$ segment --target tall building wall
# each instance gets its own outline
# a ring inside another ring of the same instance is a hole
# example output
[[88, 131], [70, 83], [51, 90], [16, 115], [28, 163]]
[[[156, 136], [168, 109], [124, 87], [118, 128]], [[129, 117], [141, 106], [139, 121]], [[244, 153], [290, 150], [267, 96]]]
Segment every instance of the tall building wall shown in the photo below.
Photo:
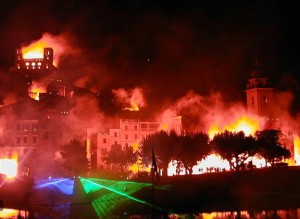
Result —
[[148, 121], [143, 121], [132, 119], [120, 119], [120, 124], [119, 128], [115, 129], [110, 129], [108, 133], [99, 133], [97, 140], [97, 168], [101, 169], [105, 169], [110, 168], [105, 165], [102, 159], [107, 153], [112, 145], [116, 143], [121, 144], [123, 148], [125, 145], [129, 145], [133, 146], [134, 150], [137, 150], [139, 144], [145, 137], [161, 130], [169, 131], [174, 130], [177, 134], [181, 134], [182, 128], [181, 117], [179, 116], [177, 117], [168, 119], [162, 122]]

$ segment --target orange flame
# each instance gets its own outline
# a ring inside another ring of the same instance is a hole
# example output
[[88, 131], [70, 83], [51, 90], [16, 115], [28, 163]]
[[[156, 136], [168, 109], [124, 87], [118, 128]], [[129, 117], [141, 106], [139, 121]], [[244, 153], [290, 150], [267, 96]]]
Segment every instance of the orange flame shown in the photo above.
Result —
[[134, 111], [139, 111], [139, 107], [137, 103], [135, 102], [130, 102], [131, 107], [127, 108], [125, 108], [125, 110]]
[[226, 130], [234, 132], [243, 131], [247, 136], [252, 135], [258, 130], [259, 130], [260, 126], [259, 120], [257, 118], [248, 116], [247, 115], [243, 115], [240, 117], [235, 121], [230, 124], [226, 125], [224, 125], [221, 129], [219, 126], [217, 122], [211, 126], [208, 132], [209, 136], [211, 139], [213, 138], [215, 134], [222, 132]]
[[24, 48], [22, 48], [22, 54], [24, 59], [30, 59], [39, 58], [43, 58], [43, 56], [44, 48], [47, 47], [47, 43], [38, 41]]
[[[235, 132], [239, 131], [243, 131], [247, 136], [252, 135], [260, 128], [260, 123], [259, 119], [253, 116], [243, 115], [238, 117], [232, 122], [221, 127], [219, 126], [219, 122], [215, 122], [209, 129], [208, 134], [211, 140], [217, 133], [220, 133], [226, 130]], [[231, 169], [230, 168], [228, 161], [224, 160], [217, 154], [211, 154], [203, 160], [199, 161], [197, 165], [193, 167], [193, 174], [199, 174], [209, 172], [217, 172], [227, 170]], [[251, 159], [256, 167], [262, 167], [266, 161], [260, 158], [255, 157]], [[168, 175], [174, 175], [176, 172], [176, 167], [170, 163], [168, 170]], [[164, 123], [161, 129], [164, 129], [168, 128], [168, 123]], [[184, 175], [184, 172], [179, 173]]]
[[130, 107], [123, 108], [125, 109], [123, 110], [135, 111], [139, 111], [141, 106], [142, 107], [145, 106], [145, 102], [143, 92], [144, 91], [140, 88], [136, 87], [136, 88], [128, 90], [124, 89], [125, 88], [113, 89], [112, 91], [116, 97], [118, 102], [119, 102], [122, 104], [130, 105]]
[[42, 93], [46, 93], [46, 86], [41, 83], [39, 83], [35, 81], [33, 81], [31, 86], [29, 87], [28, 92], [29, 96], [34, 99], [37, 100], [39, 100], [39, 94]]
[[22, 47], [22, 55], [24, 59], [26, 59], [43, 58], [44, 54], [44, 48], [51, 48], [55, 51], [54, 54], [54, 58], [53, 63], [56, 67], [58, 65], [60, 56], [64, 54], [69, 53], [73, 50], [68, 47], [70, 47], [67, 41], [66, 40], [65, 36], [61, 35], [62, 36], [54, 36], [50, 34], [46, 33], [44, 33], [42, 37], [38, 40], [31, 43], [31, 44]]

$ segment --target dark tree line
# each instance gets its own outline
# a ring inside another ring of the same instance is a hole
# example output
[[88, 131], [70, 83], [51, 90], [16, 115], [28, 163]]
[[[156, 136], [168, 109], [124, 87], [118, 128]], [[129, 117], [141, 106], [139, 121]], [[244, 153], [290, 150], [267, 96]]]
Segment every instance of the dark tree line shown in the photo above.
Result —
[[[157, 166], [161, 171], [163, 176], [167, 176], [168, 165], [172, 161], [176, 161], [176, 173], [178, 174], [184, 169], [187, 176], [193, 174], [193, 167], [200, 161], [212, 153], [219, 154], [223, 159], [228, 161], [230, 165], [230, 169], [238, 171], [242, 169], [246, 166], [246, 162], [252, 157], [256, 155], [265, 159], [267, 164], [273, 166], [277, 163], [289, 158], [291, 154], [280, 142], [281, 132], [277, 130], [264, 130], [262, 131], [257, 131], [254, 136], [246, 136], [243, 131], [235, 132], [225, 131], [216, 135], [210, 140], [207, 133], [202, 132], [196, 133], [190, 133], [182, 135], [178, 135], [174, 132], [167, 133], [162, 131], [146, 136], [140, 143], [138, 151], [134, 151], [132, 146], [128, 145], [123, 147], [119, 144], [113, 144], [107, 154], [103, 159], [108, 165], [112, 165], [118, 169], [124, 175], [129, 166], [134, 164], [140, 161], [142, 165], [150, 166], [152, 162], [152, 149], [154, 152]], [[77, 173], [81, 173], [87, 171], [87, 162], [85, 148], [78, 140], [73, 139], [67, 144], [63, 146], [61, 153], [66, 168]]]
[[153, 146], [155, 153], [158, 167], [162, 170], [162, 175], [167, 175], [167, 167], [171, 160], [176, 160], [178, 168], [184, 167], [186, 174], [192, 174], [192, 169], [197, 163], [199, 161], [212, 153], [216, 153], [229, 162], [231, 170], [240, 170], [247, 166], [245, 162], [255, 155], [264, 158], [266, 162], [273, 166], [277, 163], [285, 159], [290, 158], [291, 154], [280, 142], [281, 132], [277, 130], [265, 130], [261, 131], [257, 131], [254, 136], [246, 136], [243, 131], [235, 132], [226, 131], [215, 135], [211, 141], [205, 132], [187, 134], [179, 136], [172, 132], [168, 134], [162, 131], [148, 136], [141, 141], [139, 148], [142, 162], [145, 165], [151, 165], [151, 149]]

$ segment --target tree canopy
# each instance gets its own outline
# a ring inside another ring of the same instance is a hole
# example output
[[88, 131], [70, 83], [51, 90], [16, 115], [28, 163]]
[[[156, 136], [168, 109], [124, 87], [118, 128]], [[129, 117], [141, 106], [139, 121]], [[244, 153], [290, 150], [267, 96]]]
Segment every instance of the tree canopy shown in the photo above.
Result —
[[88, 162], [86, 150], [85, 146], [80, 141], [76, 139], [71, 139], [70, 142], [62, 146], [61, 153], [60, 151], [63, 160], [63, 164], [65, 168], [73, 172], [74, 174], [78, 175], [82, 174], [86, 174], [88, 170]]
[[222, 158], [228, 161], [230, 165], [230, 168], [234, 170], [238, 170], [242, 169], [245, 165], [246, 160], [250, 157], [255, 155], [257, 151], [257, 147], [256, 146], [254, 137], [250, 136], [245, 136], [244, 132], [240, 131], [241, 132], [231, 132], [227, 130], [214, 136], [213, 140], [211, 142], [212, 149], [215, 153], [219, 154]]
[[153, 148], [155, 155], [158, 168], [161, 169], [164, 176], [167, 176], [167, 170], [168, 166], [174, 155], [175, 145], [178, 138], [178, 137], [175, 132], [170, 132], [169, 134], [164, 131], [160, 131], [155, 133], [151, 135], [146, 136], [140, 143], [140, 148], [139, 146], [140, 152], [141, 160], [144, 165], [150, 165], [152, 161], [152, 148]]
[[[193, 167], [198, 164], [196, 163], [199, 161], [209, 154], [210, 150], [208, 143], [209, 142], [209, 138], [207, 134], [202, 132], [200, 133], [183, 135], [178, 137], [177, 143], [175, 145], [175, 150], [174, 159], [178, 161], [177, 167], [180, 168], [182, 163], [186, 171], [186, 174], [191, 175], [193, 172]], [[177, 173], [181, 171], [176, 169]]]
[[275, 163], [282, 161], [284, 159], [290, 158], [291, 154], [290, 151], [283, 147], [283, 146], [280, 142], [280, 138], [282, 134], [281, 131], [277, 130], [269, 129], [270, 130], [257, 131], [255, 135], [256, 136], [257, 142], [259, 149], [258, 153], [263, 157], [264, 157], [267, 162], [271, 164], [271, 166], [275, 166]]
[[113, 164], [115, 168], [119, 168], [121, 171], [123, 175], [126, 169], [131, 165], [137, 162], [137, 155], [134, 151], [132, 146], [126, 145], [125, 144], [124, 149], [121, 144], [118, 144], [116, 143], [112, 145], [106, 156], [103, 157], [104, 162], [109, 165]]

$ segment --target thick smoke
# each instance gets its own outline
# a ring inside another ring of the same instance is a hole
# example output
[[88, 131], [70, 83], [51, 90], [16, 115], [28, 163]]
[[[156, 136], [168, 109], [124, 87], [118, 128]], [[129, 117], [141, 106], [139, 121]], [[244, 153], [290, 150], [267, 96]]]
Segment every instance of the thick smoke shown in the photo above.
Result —
[[[280, 39], [278, 28], [283, 30], [280, 25], [284, 17], [272, 15], [278, 14], [278, 4], [250, 3], [226, 3], [217, 4], [213, 1], [208, 2], [168, 4], [156, 4], [149, 2], [133, 2], [121, 1], [117, 4], [112, 2], [72, 2], [72, 7], [65, 2], [53, 1], [34, 1], [16, 4], [8, 3], [3, 7], [4, 21], [2, 27], [1, 42], [10, 42], [0, 48], [0, 62], [13, 63], [13, 54], [15, 49], [22, 45], [27, 45], [36, 40], [52, 35], [55, 39], [51, 43], [63, 42], [64, 46], [69, 45], [62, 50], [56, 49], [54, 54], [61, 56], [58, 62], [58, 66], [61, 74], [66, 74], [74, 85], [86, 88], [95, 93], [100, 92], [105, 89], [112, 89], [140, 87], [144, 90], [147, 101], [147, 106], [156, 111], [167, 101], [173, 102], [181, 97], [191, 89], [203, 96], [209, 95], [213, 92], [220, 92], [226, 101], [242, 101], [244, 97], [242, 91], [251, 70], [253, 59], [264, 57], [263, 62], [267, 64], [268, 69], [276, 78], [276, 63], [279, 52], [277, 46]], [[11, 55], [7, 56], [9, 50]], [[72, 54], [75, 50], [76, 55]]]
[[[278, 71], [277, 60], [281, 50], [277, 48], [279, 42], [285, 43], [278, 34], [279, 30], [285, 33], [285, 16], [278, 14], [279, 4], [252, 3], [226, 3], [217, 4], [213, 1], [209, 2], [171, 4], [131, 3], [122, 0], [117, 4], [109, 2], [84, 2], [74, 1], [70, 8], [67, 2], [53, 1], [34, 1], [16, 4], [8, 3], [3, 7], [4, 22], [0, 24], [2, 28], [1, 42], [8, 42], [7, 45], [1, 45], [0, 62], [6, 63], [13, 63], [13, 54], [15, 49], [41, 40], [50, 42], [49, 47], [53, 47], [59, 73], [68, 79], [73, 86], [82, 88], [96, 94], [108, 90], [118, 91], [125, 89], [137, 87], [143, 90], [143, 100], [147, 100], [147, 112], [153, 116], [162, 112], [167, 108], [175, 115], [183, 115], [183, 121], [186, 129], [207, 129], [206, 120], [211, 121], [219, 116], [219, 112], [225, 111], [231, 116], [237, 107], [242, 111], [244, 104], [235, 104], [245, 100], [244, 90], [246, 82], [252, 67], [254, 59], [262, 57], [271, 77], [276, 78]], [[1, 94], [2, 100], [6, 103], [11, 103], [15, 92], [7, 92], [5, 88]], [[96, 117], [101, 119], [103, 115], [97, 104], [90, 104], [95, 107], [93, 115], [100, 113]], [[76, 107], [80, 108], [78, 104], [84, 100], [76, 100]], [[76, 115], [77, 109], [71, 111]], [[11, 51], [9, 57], [6, 51]]]
[[182, 116], [183, 128], [187, 131], [201, 131], [208, 132], [213, 125], [216, 125], [221, 128], [227, 126], [225, 125], [231, 124], [244, 115], [247, 115], [256, 118], [263, 126], [263, 118], [259, 118], [259, 117], [248, 112], [245, 106], [245, 103], [239, 102], [229, 104], [224, 101], [222, 95], [219, 93], [213, 93], [208, 96], [202, 96], [198, 94], [193, 91], [188, 91], [186, 95], [180, 98], [164, 110], [158, 117], [161, 118], [180, 116]]
[[116, 102], [120, 104], [121, 104], [122, 107], [126, 109], [139, 110], [139, 108], [147, 106], [146, 105], [146, 103], [142, 88], [137, 87], [132, 89], [126, 90], [125, 88], [113, 89], [112, 91], [115, 96], [116, 96]]

